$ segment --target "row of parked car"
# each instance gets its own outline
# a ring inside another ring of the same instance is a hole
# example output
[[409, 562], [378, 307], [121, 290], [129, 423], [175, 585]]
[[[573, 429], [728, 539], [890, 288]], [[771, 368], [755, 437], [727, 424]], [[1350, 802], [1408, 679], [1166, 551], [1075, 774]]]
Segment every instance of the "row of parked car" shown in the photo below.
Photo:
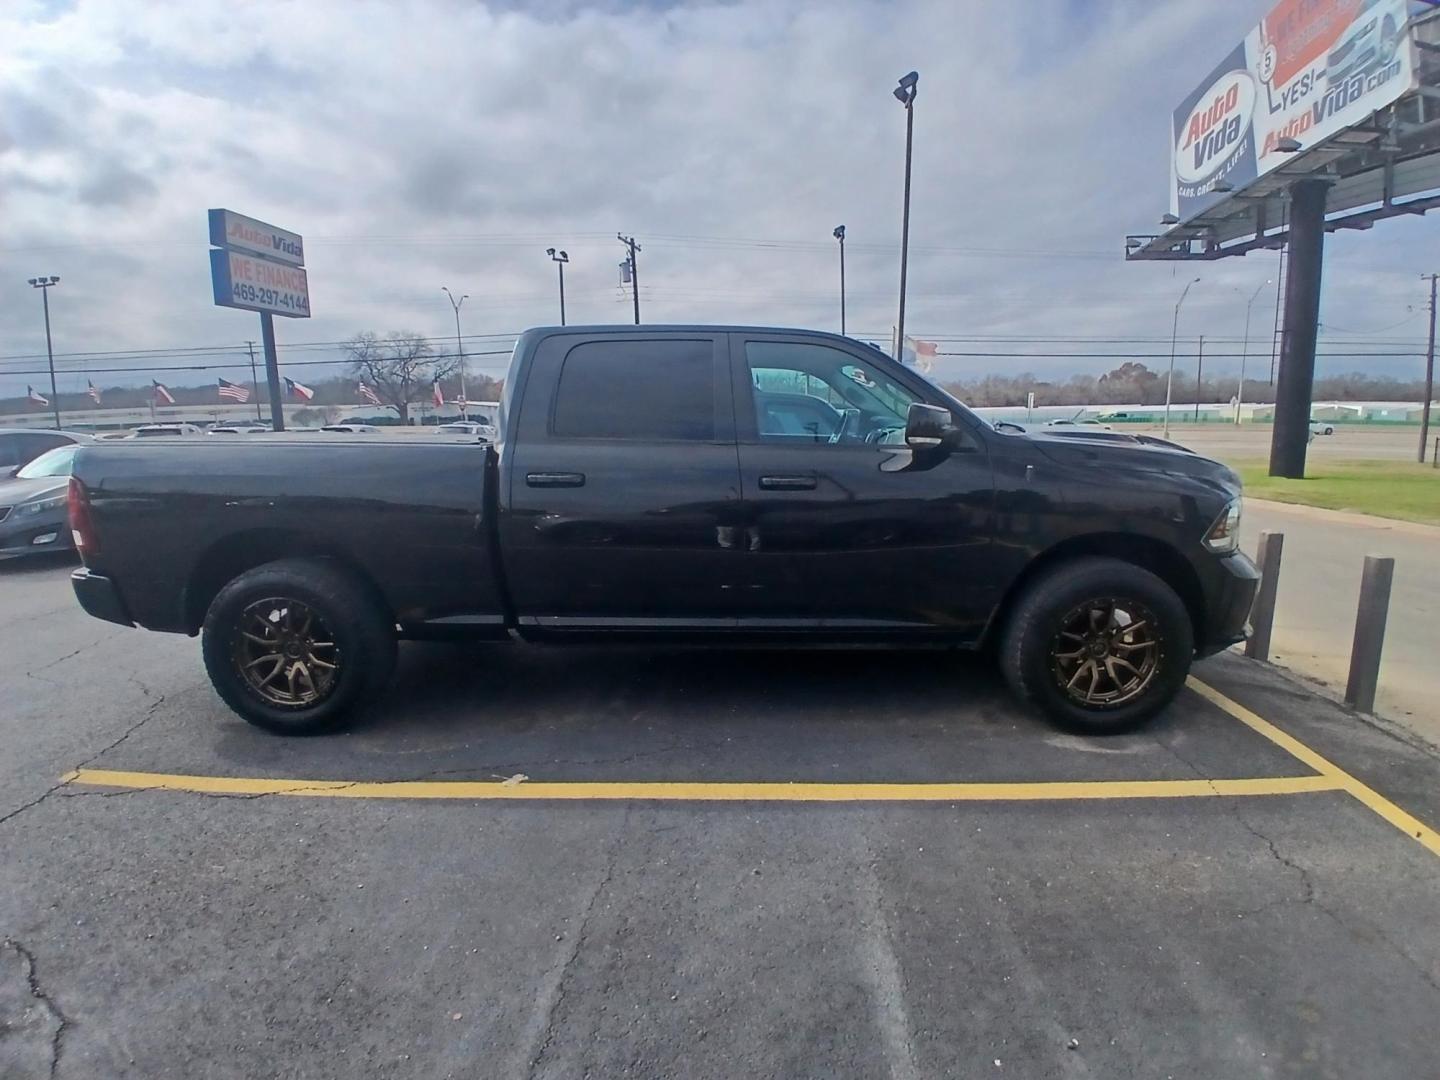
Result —
[[[100, 437], [105, 438], [139, 438], [173, 436], [209, 435], [218, 436], [263, 434], [272, 433], [272, 427], [260, 423], [216, 425], [205, 427], [186, 422], [166, 422], [145, 425]], [[291, 433], [317, 432], [351, 434], [380, 434], [388, 430], [382, 426], [355, 422], [345, 422], [312, 427], [301, 427], [286, 429]], [[458, 421], [453, 423], [438, 425], [434, 432], [444, 435], [469, 435], [489, 440], [495, 436], [495, 428], [485, 421]]]

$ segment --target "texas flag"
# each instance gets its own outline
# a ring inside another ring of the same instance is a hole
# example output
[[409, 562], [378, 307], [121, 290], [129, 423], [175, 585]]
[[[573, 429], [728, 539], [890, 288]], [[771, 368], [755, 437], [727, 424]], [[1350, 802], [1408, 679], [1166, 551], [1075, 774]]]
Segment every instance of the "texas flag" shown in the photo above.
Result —
[[32, 386], [27, 385], [27, 399], [29, 403], [39, 406], [44, 406], [49, 404], [49, 400], [38, 392], [34, 390]]
[[172, 394], [166, 386], [152, 379], [152, 391], [155, 401], [162, 404], [174, 405], [176, 401]]
[[287, 377], [284, 380], [289, 395], [300, 400], [309, 401], [313, 399], [315, 391], [307, 386]]
[[432, 382], [432, 398], [433, 402], [436, 407], [444, 407], [445, 401], [438, 379]]
[[93, 384], [93, 381], [87, 380], [87, 394], [97, 406], [101, 404], [101, 390]]
[[902, 363], [916, 367], [923, 372], [929, 372], [933, 370], [938, 353], [938, 345], [933, 342], [921, 340], [905, 335], [901, 355]]

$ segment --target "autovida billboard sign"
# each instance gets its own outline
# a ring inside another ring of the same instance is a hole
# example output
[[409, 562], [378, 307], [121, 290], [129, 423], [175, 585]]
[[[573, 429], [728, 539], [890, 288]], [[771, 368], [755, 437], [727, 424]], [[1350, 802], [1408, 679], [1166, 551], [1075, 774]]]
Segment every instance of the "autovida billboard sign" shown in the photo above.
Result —
[[302, 236], [225, 209], [210, 209], [209, 214], [210, 241], [217, 249], [210, 252], [214, 301], [218, 305], [288, 317], [307, 318], [311, 315]]
[[1415, 79], [1407, 26], [1407, 0], [1282, 0], [1173, 112], [1171, 135], [1171, 211], [1183, 220], [1228, 196], [1214, 189], [1223, 182], [1237, 191], [1284, 163], [1291, 156], [1277, 149], [1280, 138], [1295, 138], [1305, 148], [1363, 120], [1413, 88]]

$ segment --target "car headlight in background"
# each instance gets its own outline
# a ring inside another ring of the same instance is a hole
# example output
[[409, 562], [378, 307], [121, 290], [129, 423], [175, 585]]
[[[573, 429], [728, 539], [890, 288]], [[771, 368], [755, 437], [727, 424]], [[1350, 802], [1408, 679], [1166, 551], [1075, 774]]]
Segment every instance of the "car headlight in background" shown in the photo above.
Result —
[[65, 507], [67, 499], [67, 495], [63, 492], [57, 495], [50, 495], [43, 498], [22, 503], [14, 509], [17, 516], [33, 515], [52, 510], [61, 509]]
[[1205, 547], [1213, 553], [1226, 554], [1237, 551], [1242, 507], [1242, 498], [1238, 495], [1225, 508], [1207, 532], [1203, 541]]

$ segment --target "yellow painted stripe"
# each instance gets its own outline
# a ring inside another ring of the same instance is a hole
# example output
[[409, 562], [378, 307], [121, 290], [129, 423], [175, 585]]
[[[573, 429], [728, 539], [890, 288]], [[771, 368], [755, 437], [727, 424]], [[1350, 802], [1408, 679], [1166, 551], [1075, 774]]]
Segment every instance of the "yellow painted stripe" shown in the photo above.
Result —
[[1049, 801], [1187, 797], [1283, 795], [1338, 790], [1339, 782], [1327, 776], [1309, 776], [1237, 779], [1061, 782], [886, 784], [739, 782], [570, 782], [432, 781], [364, 782], [207, 776], [83, 769], [66, 775], [65, 782], [117, 788], [154, 789], [243, 796], [273, 795], [348, 798], [530, 800], [782, 801], [791, 802], [994, 801]]
[[1191, 676], [1187, 681], [1191, 689], [1272, 742], [1323, 776], [1333, 780], [1337, 788], [1348, 793], [1381, 817], [1435, 854], [1440, 856], [1440, 834], [1308, 746], [1220, 692]]

